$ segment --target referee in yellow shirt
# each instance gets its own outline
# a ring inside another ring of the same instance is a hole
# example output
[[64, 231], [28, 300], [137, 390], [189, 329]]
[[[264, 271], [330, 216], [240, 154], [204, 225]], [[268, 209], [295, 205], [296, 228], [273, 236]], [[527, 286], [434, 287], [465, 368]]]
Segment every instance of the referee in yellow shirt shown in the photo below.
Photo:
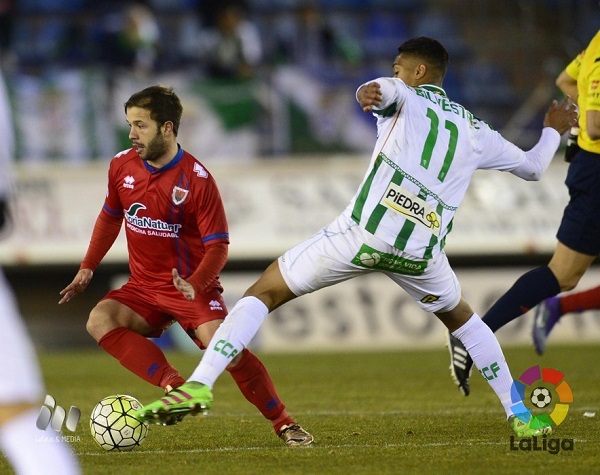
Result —
[[[539, 355], [544, 352], [548, 335], [560, 316], [556, 294], [576, 288], [580, 279], [600, 253], [600, 30], [585, 49], [561, 72], [556, 80], [557, 87], [577, 103], [579, 110], [579, 133], [576, 147], [568, 147], [567, 158], [570, 164], [565, 183], [568, 187], [570, 199], [566, 207], [556, 236], [558, 241], [549, 264], [534, 269], [522, 275], [513, 285], [484, 315], [483, 320], [494, 332], [516, 318], [537, 306], [533, 332], [534, 345]], [[466, 396], [469, 392], [469, 381], [473, 363], [460, 341], [450, 338], [449, 342], [452, 374], [459, 388]]]

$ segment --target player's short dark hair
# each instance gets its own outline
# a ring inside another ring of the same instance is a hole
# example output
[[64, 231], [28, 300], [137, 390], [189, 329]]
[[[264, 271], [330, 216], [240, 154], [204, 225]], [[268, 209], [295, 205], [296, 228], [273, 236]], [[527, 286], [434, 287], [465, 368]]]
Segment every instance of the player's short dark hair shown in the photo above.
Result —
[[168, 121], [172, 122], [174, 135], [177, 136], [178, 130], [180, 124], [183, 108], [180, 100], [171, 87], [160, 85], [154, 85], [146, 88], [132, 95], [124, 105], [126, 114], [129, 107], [138, 107], [150, 111], [150, 117], [160, 125]]
[[413, 56], [417, 57], [425, 61], [427, 65], [433, 69], [439, 76], [442, 81], [448, 68], [449, 58], [448, 52], [440, 42], [431, 38], [422, 36], [408, 40], [399, 46], [398, 50], [398, 54]]

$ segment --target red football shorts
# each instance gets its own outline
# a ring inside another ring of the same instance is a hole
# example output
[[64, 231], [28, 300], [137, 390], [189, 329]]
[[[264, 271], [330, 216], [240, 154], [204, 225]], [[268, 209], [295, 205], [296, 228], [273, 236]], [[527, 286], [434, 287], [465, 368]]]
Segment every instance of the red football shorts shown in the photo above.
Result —
[[199, 325], [218, 319], [224, 319], [228, 312], [220, 288], [214, 288], [201, 295], [196, 295], [195, 301], [189, 301], [176, 288], [173, 284], [161, 286], [144, 287], [130, 280], [120, 288], [109, 291], [102, 300], [113, 299], [128, 307], [145, 319], [148, 324], [157, 330], [146, 337], [159, 337], [175, 320], [196, 341], [194, 331]]

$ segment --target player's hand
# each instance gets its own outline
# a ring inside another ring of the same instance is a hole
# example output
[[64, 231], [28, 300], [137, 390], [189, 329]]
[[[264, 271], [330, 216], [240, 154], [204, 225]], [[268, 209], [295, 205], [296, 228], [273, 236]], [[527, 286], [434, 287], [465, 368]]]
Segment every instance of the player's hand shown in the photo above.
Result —
[[192, 285], [184, 279], [179, 275], [177, 269], [173, 268], [172, 270], [173, 282], [175, 286], [184, 296], [188, 301], [193, 301], [195, 298], [195, 291]]
[[84, 291], [90, 282], [93, 276], [93, 271], [89, 269], [80, 269], [71, 283], [61, 291], [59, 293], [62, 297], [58, 303], [61, 304], [68, 302], [76, 296]]
[[578, 121], [578, 110], [576, 105], [569, 96], [567, 96], [559, 103], [555, 100], [553, 101], [545, 115], [544, 122], [544, 127], [551, 127], [558, 131], [562, 135], [572, 127], [577, 125]]
[[359, 102], [360, 106], [364, 112], [370, 112], [374, 106], [379, 106], [383, 98], [380, 85], [376, 82], [372, 82], [368, 84], [363, 86], [358, 90], [357, 94], [357, 98]]

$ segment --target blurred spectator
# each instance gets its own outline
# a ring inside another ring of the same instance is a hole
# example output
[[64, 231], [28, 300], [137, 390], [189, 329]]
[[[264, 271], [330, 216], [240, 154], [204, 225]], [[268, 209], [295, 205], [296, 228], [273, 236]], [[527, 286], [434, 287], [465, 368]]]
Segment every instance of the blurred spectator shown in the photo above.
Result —
[[297, 8], [295, 16], [292, 21], [282, 21], [276, 33], [275, 58], [277, 62], [290, 63], [317, 74], [323, 74], [324, 67], [328, 70], [333, 66], [355, 65], [359, 64], [362, 58], [362, 52], [358, 43], [349, 35], [344, 34], [333, 26], [316, 1], [303, 1]]
[[93, 55], [92, 45], [90, 43], [85, 23], [80, 16], [75, 15], [70, 17], [68, 22], [65, 26], [63, 33], [58, 42], [57, 47], [57, 57], [61, 64], [68, 68], [81, 68], [86, 66]]
[[127, 69], [142, 75], [152, 72], [155, 67], [159, 48], [160, 30], [154, 14], [150, 8], [142, 3], [125, 4], [118, 11], [107, 14], [100, 26], [100, 31], [98, 39], [99, 57], [102, 62], [108, 66]]
[[[275, 89], [285, 103], [290, 103], [306, 117], [308, 128], [302, 137], [307, 146], [297, 142], [297, 148], [292, 142], [292, 136], [298, 134], [290, 129], [286, 133], [290, 137], [288, 149], [281, 152], [302, 152], [304, 148], [371, 150], [372, 146], [372, 127], [363, 120], [352, 95], [360, 70], [363, 49], [339, 26], [335, 28], [318, 3], [311, 0], [302, 2], [293, 17], [276, 25], [275, 59], [280, 65], [274, 70], [272, 78]], [[350, 22], [345, 25], [349, 29], [356, 26]], [[279, 123], [286, 124], [280, 118]]]
[[204, 22], [198, 38], [199, 58], [203, 63], [208, 76], [213, 78], [236, 79], [244, 79], [253, 77], [263, 58], [262, 40], [257, 26], [247, 18], [247, 7], [242, 1], [228, 0], [219, 3], [215, 11], [216, 2], [208, 2], [212, 7], [210, 11], [205, 11]]
[[191, 88], [187, 100], [192, 102], [186, 104], [187, 126], [182, 127], [182, 133], [192, 144], [196, 143], [213, 157], [242, 159], [256, 157], [268, 141], [261, 140], [261, 128], [266, 116], [264, 107], [264, 84], [258, 80], [263, 58], [263, 41], [257, 25], [251, 19], [247, 4], [241, 0], [199, 1], [195, 18], [188, 18], [179, 29], [181, 57], [194, 74], [185, 75]]

